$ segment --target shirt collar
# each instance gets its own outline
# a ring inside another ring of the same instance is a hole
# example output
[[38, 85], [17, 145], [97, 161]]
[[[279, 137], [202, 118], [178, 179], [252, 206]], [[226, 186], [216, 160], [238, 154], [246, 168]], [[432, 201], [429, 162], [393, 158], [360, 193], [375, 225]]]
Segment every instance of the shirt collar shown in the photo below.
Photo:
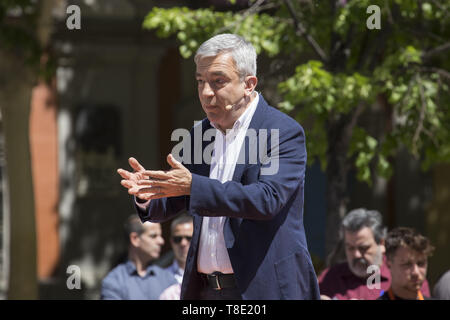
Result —
[[[126, 269], [128, 273], [128, 274], [132, 275], [134, 274], [138, 274], [137, 271], [137, 269], [134, 263], [130, 260], [129, 259], [126, 263]], [[153, 275], [155, 274], [154, 269], [154, 267], [151, 263], [146, 269], [146, 274], [145, 276], [149, 275]]]
[[174, 261], [170, 267], [170, 269], [172, 272], [172, 273], [176, 274], [183, 275], [184, 271], [178, 264], [176, 260], [174, 260]]

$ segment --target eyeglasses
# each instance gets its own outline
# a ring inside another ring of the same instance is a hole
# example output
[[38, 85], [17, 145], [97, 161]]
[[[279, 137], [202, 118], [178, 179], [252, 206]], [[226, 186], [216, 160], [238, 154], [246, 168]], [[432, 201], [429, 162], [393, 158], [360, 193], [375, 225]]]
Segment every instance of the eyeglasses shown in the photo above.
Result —
[[175, 244], [177, 244], [181, 243], [182, 239], [184, 238], [188, 241], [190, 242], [192, 238], [192, 236], [173, 236], [172, 239]]

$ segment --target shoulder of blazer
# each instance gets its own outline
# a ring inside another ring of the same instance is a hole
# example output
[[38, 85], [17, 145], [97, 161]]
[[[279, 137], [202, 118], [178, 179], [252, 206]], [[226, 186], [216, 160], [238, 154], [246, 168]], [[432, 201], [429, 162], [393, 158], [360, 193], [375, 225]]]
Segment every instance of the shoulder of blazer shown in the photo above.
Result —
[[261, 94], [259, 96], [259, 102], [249, 126], [249, 128], [257, 129], [262, 128], [271, 128], [283, 130], [299, 129], [303, 132], [303, 129], [299, 123], [294, 119], [288, 115], [277, 109], [269, 105], [265, 100]]

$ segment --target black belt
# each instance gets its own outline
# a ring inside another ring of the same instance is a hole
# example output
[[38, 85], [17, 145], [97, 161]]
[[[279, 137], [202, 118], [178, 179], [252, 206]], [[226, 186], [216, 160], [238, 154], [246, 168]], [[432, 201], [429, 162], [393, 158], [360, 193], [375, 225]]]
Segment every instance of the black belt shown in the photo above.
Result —
[[215, 290], [219, 290], [227, 288], [232, 288], [236, 287], [236, 283], [235, 279], [234, 274], [224, 274], [219, 272], [215, 272], [211, 274], [201, 274], [206, 283], [213, 289]]

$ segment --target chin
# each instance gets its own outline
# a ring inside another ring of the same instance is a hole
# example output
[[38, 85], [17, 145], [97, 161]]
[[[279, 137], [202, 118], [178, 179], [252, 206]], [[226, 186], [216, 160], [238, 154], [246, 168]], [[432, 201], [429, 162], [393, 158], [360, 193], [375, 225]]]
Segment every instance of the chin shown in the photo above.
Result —
[[354, 275], [356, 275], [358, 277], [363, 278], [367, 277], [368, 273], [367, 275], [366, 270], [361, 270], [358, 268], [352, 267], [350, 268]]

